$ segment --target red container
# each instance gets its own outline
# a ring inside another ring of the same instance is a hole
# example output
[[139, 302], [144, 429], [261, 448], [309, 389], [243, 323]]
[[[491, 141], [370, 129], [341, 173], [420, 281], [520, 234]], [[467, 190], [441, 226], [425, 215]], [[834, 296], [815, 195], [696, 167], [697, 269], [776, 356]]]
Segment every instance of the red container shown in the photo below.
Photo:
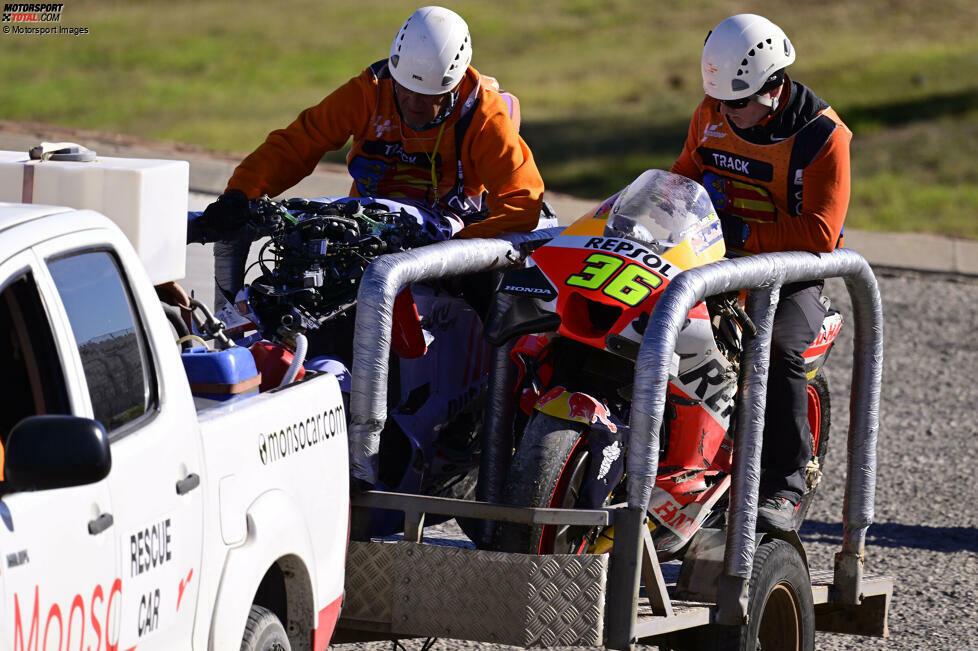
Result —
[[[293, 353], [282, 345], [264, 341], [260, 341], [253, 344], [250, 349], [255, 361], [256, 366], [261, 375], [260, 391], [265, 391], [278, 387], [292, 363], [294, 357]], [[300, 367], [295, 380], [299, 380], [304, 377], [305, 369]]]

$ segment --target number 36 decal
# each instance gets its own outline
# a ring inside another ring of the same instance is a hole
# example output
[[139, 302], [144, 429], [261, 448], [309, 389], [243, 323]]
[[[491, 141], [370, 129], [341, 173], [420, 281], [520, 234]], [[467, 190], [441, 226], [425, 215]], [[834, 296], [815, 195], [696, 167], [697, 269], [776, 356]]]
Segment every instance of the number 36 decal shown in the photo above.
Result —
[[570, 276], [566, 281], [566, 285], [591, 290], [597, 290], [607, 283], [603, 290], [604, 294], [633, 308], [650, 295], [651, 291], [661, 285], [662, 280], [659, 276], [638, 264], [631, 263], [621, 268], [626, 262], [615, 256], [595, 252], [585, 259], [586, 266], [578, 273]]

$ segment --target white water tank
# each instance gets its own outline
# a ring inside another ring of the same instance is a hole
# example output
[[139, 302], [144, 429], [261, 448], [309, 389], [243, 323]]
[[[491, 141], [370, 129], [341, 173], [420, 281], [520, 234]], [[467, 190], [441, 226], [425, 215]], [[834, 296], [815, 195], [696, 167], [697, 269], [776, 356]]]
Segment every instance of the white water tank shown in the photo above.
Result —
[[[189, 182], [189, 165], [187, 161], [102, 157], [85, 162], [77, 160], [31, 159], [26, 152], [0, 151], [0, 201], [41, 204], [95, 210], [105, 215], [118, 224], [136, 250], [154, 284], [181, 279], [185, 276], [187, 211]], [[89, 154], [75, 158], [93, 157]]]

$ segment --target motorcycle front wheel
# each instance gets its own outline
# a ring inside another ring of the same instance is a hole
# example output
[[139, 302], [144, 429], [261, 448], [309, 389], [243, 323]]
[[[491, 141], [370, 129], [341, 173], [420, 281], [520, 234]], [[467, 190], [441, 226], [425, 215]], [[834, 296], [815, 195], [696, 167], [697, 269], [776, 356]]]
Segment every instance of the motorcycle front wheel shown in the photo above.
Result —
[[[503, 493], [503, 504], [533, 507], [574, 508], [586, 477], [588, 454], [583, 425], [553, 417], [535, 410], [528, 422], [509, 469]], [[587, 550], [589, 527], [569, 525], [527, 525], [499, 522], [494, 536], [493, 548], [502, 551], [532, 554], [580, 554]]]

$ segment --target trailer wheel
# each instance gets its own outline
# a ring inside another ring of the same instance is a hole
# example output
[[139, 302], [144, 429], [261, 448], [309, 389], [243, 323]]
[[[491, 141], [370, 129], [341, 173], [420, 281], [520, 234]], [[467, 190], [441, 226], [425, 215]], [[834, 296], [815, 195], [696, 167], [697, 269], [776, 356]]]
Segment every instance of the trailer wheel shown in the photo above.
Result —
[[660, 650], [679, 651], [745, 651], [768, 650], [812, 651], [814, 647], [815, 622], [810, 580], [807, 570], [797, 550], [789, 542], [778, 539], [767, 539], [756, 550], [749, 586], [748, 605], [748, 624], [744, 626], [726, 626], [716, 624], [674, 632], [655, 639]]
[[252, 605], [246, 625], [240, 651], [291, 651], [291, 646], [285, 630], [278, 617], [269, 609], [256, 605]]
[[740, 627], [738, 639], [720, 648], [746, 650], [765, 649], [794, 649], [805, 651], [814, 649], [815, 626], [810, 577], [798, 552], [790, 543], [779, 539], [769, 539], [759, 546], [755, 554], [749, 590], [748, 615], [748, 625]]

